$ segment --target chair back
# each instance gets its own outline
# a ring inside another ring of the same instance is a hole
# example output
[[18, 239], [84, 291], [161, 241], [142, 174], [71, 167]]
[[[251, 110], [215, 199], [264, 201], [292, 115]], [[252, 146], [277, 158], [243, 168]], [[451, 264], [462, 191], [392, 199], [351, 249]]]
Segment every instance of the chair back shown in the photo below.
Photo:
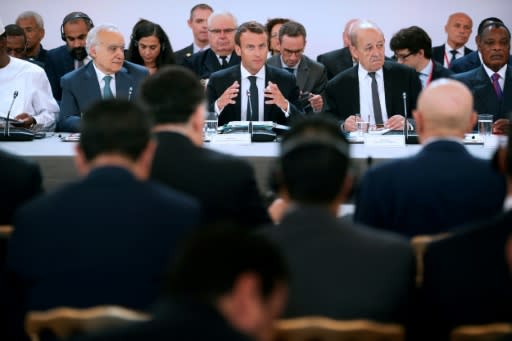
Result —
[[492, 341], [505, 340], [505, 338], [508, 340], [512, 340], [512, 323], [492, 323], [494, 324], [477, 325], [473, 325], [459, 326], [452, 330], [450, 340], [453, 341]]
[[419, 235], [412, 238], [410, 242], [413, 249], [415, 253], [416, 261], [416, 276], [415, 280], [417, 289], [421, 287], [423, 283], [424, 267], [424, 257], [428, 246], [431, 242], [443, 239], [450, 236], [450, 233], [440, 233], [442, 234], [430, 235]]

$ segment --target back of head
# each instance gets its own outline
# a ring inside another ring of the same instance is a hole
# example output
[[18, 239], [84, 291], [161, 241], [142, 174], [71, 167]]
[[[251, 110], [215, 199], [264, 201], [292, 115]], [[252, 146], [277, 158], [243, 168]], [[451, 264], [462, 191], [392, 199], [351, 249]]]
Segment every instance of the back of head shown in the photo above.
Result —
[[204, 88], [195, 74], [191, 71], [181, 66], [165, 66], [142, 82], [138, 99], [141, 105], [146, 111], [152, 115], [155, 124], [178, 123], [186, 123], [195, 112], [199, 106], [204, 104], [205, 96]]
[[150, 120], [147, 114], [134, 104], [128, 101], [112, 99], [98, 102], [92, 106], [84, 113], [81, 124], [81, 133], [79, 145], [88, 161], [92, 161], [98, 156], [103, 154], [120, 155], [134, 161], [136, 161], [149, 143], [151, 136], [151, 125]]
[[348, 142], [341, 133], [335, 120], [326, 116], [314, 115], [297, 122], [290, 130], [283, 140], [276, 174], [277, 185], [285, 189], [292, 201], [303, 204], [326, 205], [333, 203], [341, 192], [349, 166], [350, 159]]
[[438, 79], [430, 84], [429, 87], [425, 88], [421, 93], [418, 100], [417, 112], [421, 114], [425, 128], [429, 132], [437, 132], [442, 135], [450, 136], [451, 134], [464, 135], [470, 124], [473, 113], [473, 96], [469, 89], [462, 83], [454, 80], [444, 79]]
[[421, 28], [417, 26], [412, 26], [407, 28], [402, 29], [395, 34], [392, 38], [390, 42], [390, 46], [391, 50], [395, 51], [397, 50], [408, 49], [410, 53], [415, 54], [419, 52], [419, 50], [423, 49], [425, 58], [430, 59], [432, 55], [432, 43], [430, 38], [426, 32]]
[[272, 293], [278, 284], [287, 282], [288, 274], [285, 262], [277, 247], [271, 242], [261, 235], [252, 233], [247, 230], [236, 227], [211, 226], [198, 232], [191, 237], [177, 255], [170, 272], [166, 292], [176, 298], [181, 297], [208, 304], [216, 304], [219, 298], [231, 292], [237, 279], [244, 274], [253, 273], [260, 279], [260, 293], [262, 298], [268, 298]]

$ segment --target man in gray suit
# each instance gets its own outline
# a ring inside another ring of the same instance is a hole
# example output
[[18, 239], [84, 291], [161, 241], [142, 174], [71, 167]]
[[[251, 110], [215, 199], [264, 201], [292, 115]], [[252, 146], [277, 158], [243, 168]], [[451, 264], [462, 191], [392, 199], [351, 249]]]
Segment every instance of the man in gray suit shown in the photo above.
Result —
[[318, 112], [323, 110], [324, 104], [323, 96], [325, 87], [328, 80], [326, 71], [323, 65], [311, 59], [303, 54], [306, 43], [306, 31], [303, 25], [297, 22], [291, 21], [282, 25], [279, 31], [280, 53], [269, 58], [266, 64], [285, 69], [295, 75], [300, 92], [300, 97], [305, 111], [309, 111]]

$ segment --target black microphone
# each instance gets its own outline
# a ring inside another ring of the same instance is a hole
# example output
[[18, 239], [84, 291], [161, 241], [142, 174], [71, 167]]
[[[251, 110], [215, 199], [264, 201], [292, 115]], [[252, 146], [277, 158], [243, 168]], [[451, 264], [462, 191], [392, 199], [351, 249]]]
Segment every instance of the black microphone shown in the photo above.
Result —
[[128, 96], [128, 101], [132, 100], [131, 99], [131, 98], [133, 91], [133, 87], [131, 86], [129, 87]]
[[249, 105], [249, 112], [246, 114], [248, 115], [247, 119], [249, 122], [248, 128], [251, 135], [252, 137], [253, 131], [252, 120], [253, 114], [253, 110], [252, 106], [250, 90], [247, 90], [247, 98]]
[[252, 106], [250, 90], [247, 90], [247, 97], [249, 105], [249, 111], [248, 116], [249, 114], [251, 118], [249, 121], [249, 132], [251, 136], [251, 141], [254, 142], [270, 142], [275, 140], [276, 139], [276, 135], [274, 132], [270, 132], [253, 129], [253, 123], [252, 118], [254, 117], [253, 114], [253, 108]]
[[12, 110], [15, 101], [18, 96], [18, 90], [14, 90], [13, 97], [9, 109], [7, 113], [4, 129], [4, 134], [0, 136], [0, 141], [30, 141], [34, 139], [35, 135], [34, 133], [28, 130], [18, 128], [13, 131], [10, 130], [10, 124], [9, 122], [10, 118], [10, 114]]
[[419, 144], [419, 140], [417, 135], [416, 134], [412, 135], [409, 135], [408, 119], [407, 104], [407, 96], [406, 92], [403, 92], [402, 94], [404, 110], [404, 118], [405, 116], [404, 125], [404, 132], [405, 144]]

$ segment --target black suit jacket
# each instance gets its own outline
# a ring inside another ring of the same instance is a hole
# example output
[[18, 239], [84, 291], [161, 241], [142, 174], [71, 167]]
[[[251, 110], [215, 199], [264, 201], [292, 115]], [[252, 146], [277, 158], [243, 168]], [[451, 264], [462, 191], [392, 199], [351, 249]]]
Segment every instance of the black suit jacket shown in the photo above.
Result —
[[65, 75], [65, 74], [74, 70], [74, 60], [70, 53], [66, 44], [59, 47], [49, 50], [47, 54], [45, 66], [45, 70], [49, 80], [52, 90], [54, 97], [57, 101], [60, 101], [62, 97], [61, 81], [61, 77]]
[[158, 144], [152, 167], [151, 179], [188, 194], [199, 200], [202, 205], [204, 213], [204, 222], [211, 223], [226, 220], [231, 220], [240, 225], [254, 227], [270, 221], [258, 189], [253, 169], [246, 161], [207, 149], [195, 146], [188, 138], [181, 134], [170, 132], [157, 132]]
[[494, 115], [494, 120], [502, 118], [508, 118], [508, 114], [512, 111], [512, 70], [509, 64], [506, 73], [502, 99], [498, 101], [492, 83], [483, 66], [478, 67], [475, 69], [462, 73], [453, 75], [453, 78], [462, 82], [467, 85], [473, 94], [475, 110], [479, 113], [488, 113]]
[[184, 48], [179, 50], [174, 53], [175, 57], [175, 61], [177, 65], [184, 65], [185, 59], [186, 59], [190, 58], [193, 54], [193, 44], [190, 44], [190, 45]]
[[263, 233], [278, 243], [290, 267], [291, 276], [289, 298], [286, 316], [290, 317], [309, 316], [326, 316], [337, 319], [369, 319], [388, 322], [405, 322], [412, 295], [414, 271], [414, 256], [408, 241], [397, 235], [360, 226], [352, 225], [336, 218], [324, 208], [303, 206], [298, 206], [287, 213], [279, 225], [266, 228]]
[[327, 72], [327, 76], [329, 80], [333, 78], [338, 74], [345, 70], [350, 68], [354, 66], [351, 53], [348, 47], [343, 48], [339, 49], [328, 52], [317, 56], [317, 61], [321, 63], [325, 66]]
[[[184, 60], [183, 65], [187, 67], [196, 73], [200, 79], [208, 79], [212, 73], [221, 70], [222, 68], [217, 57], [211, 48], [207, 49], [207, 50], [194, 54], [189, 58]], [[228, 67], [240, 64], [240, 57], [233, 51], [229, 60]]]
[[[441, 64], [442, 65], [444, 65], [445, 48], [445, 44], [438, 46], [432, 48], [432, 59]], [[463, 57], [473, 52], [473, 50], [466, 47], [464, 47], [464, 55]], [[451, 59], [451, 55], [450, 54], [449, 59], [450, 60]]]
[[[446, 336], [451, 328], [458, 325], [477, 324], [485, 324], [499, 321], [504, 322], [512, 322], [512, 277], [505, 261], [505, 242], [512, 232], [512, 210], [492, 219], [488, 218], [486, 223], [471, 227], [452, 237], [430, 244], [427, 250], [424, 261], [424, 278], [423, 289], [426, 319], [430, 322], [425, 330]], [[439, 336], [435, 335], [431, 339], [441, 340]]]
[[[299, 117], [303, 114], [301, 107], [298, 101], [299, 93], [299, 89], [294, 76], [288, 72], [278, 68], [267, 65], [265, 71], [265, 85], [270, 81], [276, 84], [285, 98], [289, 101], [289, 117], [287, 118], [281, 109], [277, 105], [267, 104], [264, 105], [264, 120], [276, 122], [280, 124], [288, 124], [290, 120]], [[207, 86], [207, 90], [208, 106], [210, 111], [214, 111], [214, 103], [235, 80], [241, 83], [241, 67], [238, 65], [214, 73], [211, 76]], [[218, 124], [223, 125], [231, 121], [241, 121], [241, 93], [235, 99], [235, 104], [227, 105], [220, 114]]]
[[455, 60], [450, 66], [450, 70], [451, 70], [455, 73], [462, 73], [476, 68], [481, 65], [481, 61], [479, 57], [478, 51], [474, 51], [462, 57]]
[[[421, 89], [421, 83], [415, 70], [409, 67], [393, 62], [386, 61], [383, 66], [384, 86], [387, 113], [389, 117], [398, 114], [404, 115], [403, 98], [403, 93], [407, 93], [407, 105], [408, 117], [412, 117], [411, 112], [416, 106], [416, 101]], [[359, 88], [358, 69], [359, 65], [344, 71], [328, 82], [326, 90], [326, 96], [329, 110], [333, 115], [339, 119], [344, 120], [349, 116], [356, 113], [360, 113], [360, 101]]]
[[450, 78], [454, 73], [454, 72], [447, 69], [441, 64], [435, 61], [433, 61], [432, 80], [431, 78], [432, 81], [441, 78]]

